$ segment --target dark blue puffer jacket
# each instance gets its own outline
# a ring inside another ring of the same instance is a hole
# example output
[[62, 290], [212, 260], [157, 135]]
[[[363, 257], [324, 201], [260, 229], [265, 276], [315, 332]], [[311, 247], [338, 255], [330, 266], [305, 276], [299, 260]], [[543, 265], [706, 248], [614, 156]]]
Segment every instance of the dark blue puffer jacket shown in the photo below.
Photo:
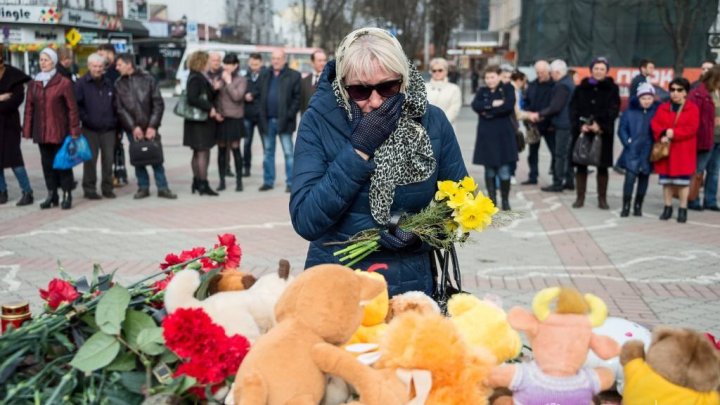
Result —
[[631, 99], [629, 107], [623, 114], [621, 118], [618, 130], [618, 137], [623, 145], [623, 150], [616, 164], [619, 167], [636, 174], [651, 174], [652, 167], [649, 159], [654, 141], [652, 132], [650, 128], [650, 123], [655, 114], [660, 103], [656, 101], [647, 109], [643, 109], [640, 105], [637, 96]]
[[[344, 246], [324, 246], [327, 242], [344, 241], [360, 231], [379, 227], [370, 214], [369, 196], [370, 176], [375, 167], [373, 160], [365, 161], [354, 150], [350, 142], [351, 126], [346, 113], [337, 103], [331, 85], [335, 75], [335, 63], [330, 61], [321, 76], [318, 88], [300, 122], [294, 156], [294, 170], [290, 203], [290, 213], [294, 228], [299, 235], [310, 242], [305, 268], [324, 263], [339, 263], [333, 253]], [[439, 108], [429, 105], [421, 123], [428, 131], [437, 165], [436, 171], [426, 181], [397, 187], [391, 213], [416, 213], [429, 204], [433, 198], [438, 180], [461, 180], [467, 172], [455, 134], [444, 113]], [[415, 290], [431, 294], [433, 285], [428, 247], [424, 246], [416, 251], [397, 253], [379, 250], [353, 267], [365, 269], [374, 263], [385, 263], [390, 268], [383, 272], [392, 295]]]

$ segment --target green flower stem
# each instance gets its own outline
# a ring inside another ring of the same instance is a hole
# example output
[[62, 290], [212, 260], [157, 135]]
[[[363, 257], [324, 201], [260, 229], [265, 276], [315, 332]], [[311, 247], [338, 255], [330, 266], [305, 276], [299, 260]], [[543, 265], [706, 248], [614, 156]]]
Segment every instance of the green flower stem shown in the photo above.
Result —
[[72, 377], [73, 373], [71, 370], [70, 372], [65, 374], [61, 379], [60, 383], [55, 389], [53, 392], [52, 396], [48, 399], [47, 403], [49, 404], [53, 404], [57, 398], [61, 393], [64, 386], [69, 382]]
[[368, 243], [363, 243], [362, 245], [358, 246], [348, 254], [340, 258], [340, 262], [351, 260], [355, 258], [369, 250], [374, 248], [373, 244], [377, 245], [377, 242], [372, 242]]
[[353, 266], [374, 252], [379, 249], [379, 245], [376, 241], [374, 245], [374, 246], [370, 248], [369, 248], [361, 255], [351, 262], [345, 265], [348, 267], [352, 267]]

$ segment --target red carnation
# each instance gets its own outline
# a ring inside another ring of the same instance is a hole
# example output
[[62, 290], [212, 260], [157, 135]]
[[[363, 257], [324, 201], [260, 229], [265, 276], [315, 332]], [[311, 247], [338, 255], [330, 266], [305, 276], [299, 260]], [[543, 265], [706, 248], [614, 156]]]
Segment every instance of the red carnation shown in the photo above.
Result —
[[50, 281], [47, 290], [40, 289], [39, 291], [42, 299], [46, 300], [50, 309], [54, 310], [64, 302], [71, 303], [80, 296], [72, 284], [64, 280], [56, 278]]
[[152, 284], [153, 292], [154, 294], [158, 294], [160, 292], [164, 291], [169, 283], [172, 279], [174, 273], [170, 272], [165, 279], [157, 281], [156, 282]]
[[239, 268], [240, 263], [242, 255], [242, 251], [239, 245], [237, 244], [235, 235], [231, 234], [225, 234], [217, 236], [220, 243], [215, 245], [215, 249], [223, 245], [226, 249], [226, 258], [224, 264], [224, 269], [235, 269]]

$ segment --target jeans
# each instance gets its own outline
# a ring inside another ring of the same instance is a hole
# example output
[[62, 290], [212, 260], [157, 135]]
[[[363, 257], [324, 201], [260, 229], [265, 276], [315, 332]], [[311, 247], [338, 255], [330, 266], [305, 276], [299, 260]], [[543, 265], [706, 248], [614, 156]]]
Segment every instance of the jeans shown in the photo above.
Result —
[[502, 181], [511, 180], [511, 164], [504, 164], [498, 167], [492, 166], [484, 166], [485, 170], [485, 175], [486, 179], [498, 177]]
[[264, 136], [263, 184], [270, 186], [274, 186], [276, 174], [275, 169], [276, 136], [279, 136], [285, 159], [286, 181], [286, 185], [290, 188], [293, 166], [293, 147], [292, 134], [288, 133], [278, 134], [278, 123], [277, 118], [269, 118], [267, 132]]
[[555, 163], [553, 173], [553, 185], [560, 186], [565, 182], [567, 184], [573, 184], [574, 180], [572, 165], [570, 161], [572, 140], [570, 130], [568, 129], [560, 129], [556, 129], [553, 156]]
[[[152, 165], [156, 185], [158, 190], [168, 189], [168, 185], [164, 170], [163, 164], [156, 165]], [[142, 189], [148, 189], [150, 185], [149, 174], [146, 166], [135, 166], [135, 173], [138, 183], [138, 187]], [[134, 143], [135, 141], [131, 133], [126, 133], [130, 144]]]
[[717, 206], [718, 185], [720, 169], [720, 143], [714, 143], [713, 147], [708, 154], [709, 155], [706, 170], [707, 171], [705, 179], [704, 190], [704, 207], [712, 207]]
[[92, 154], [92, 159], [83, 163], [83, 174], [82, 185], [85, 193], [92, 193], [96, 192], [97, 173], [97, 163], [99, 155], [101, 156], [101, 191], [104, 193], [112, 192], [113, 188], [112, 179], [112, 167], [114, 159], [114, 151], [116, 139], [115, 133], [115, 129], [103, 131], [96, 131], [84, 128], [84, 134], [88, 141]]
[[639, 197], [641, 198], [645, 196], [648, 188], [649, 178], [649, 174], [637, 173], [626, 171], [625, 176], [623, 191], [623, 197], [632, 197], [635, 181], [637, 178], [637, 189], [636, 198]]
[[[246, 133], [245, 138], [243, 142], [243, 164], [244, 168], [248, 170], [251, 168], [252, 150], [252, 145], [255, 129], [258, 125], [257, 120], [254, 119], [244, 118], [244, 122]], [[260, 137], [261, 141], [264, 146], [264, 141], [262, 135]]]
[[[29, 179], [26, 170], [24, 166], [18, 166], [12, 168], [13, 173], [17, 179], [21, 189], [23, 193], [29, 193], [33, 191], [31, 187]], [[4, 169], [0, 169], [0, 191], [7, 191], [7, 186], [4, 175]]]
[[[542, 141], [537, 143], [528, 145], [528, 155], [527, 160], [529, 168], [529, 180], [535, 182], [537, 181], [539, 174], [539, 152]], [[549, 133], [541, 133], [542, 139], [543, 137], [552, 157], [554, 154], [555, 140], [555, 135], [553, 131]], [[553, 157], [551, 163], [551, 168], [554, 167], [555, 161]]]

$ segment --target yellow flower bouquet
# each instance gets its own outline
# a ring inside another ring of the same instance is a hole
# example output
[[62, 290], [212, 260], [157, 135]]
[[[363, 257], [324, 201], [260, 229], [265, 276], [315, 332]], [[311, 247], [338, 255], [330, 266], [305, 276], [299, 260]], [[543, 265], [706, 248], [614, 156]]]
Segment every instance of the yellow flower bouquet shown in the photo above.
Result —
[[[401, 230], [415, 234], [422, 242], [439, 249], [447, 249], [453, 244], [457, 242], [461, 243], [466, 241], [470, 231], [481, 232], [487, 227], [493, 224], [493, 217], [498, 213], [498, 209], [490, 199], [477, 189], [477, 185], [473, 178], [466, 177], [460, 181], [437, 181], [438, 189], [432, 202], [419, 213], [403, 217], [399, 225]], [[349, 244], [349, 246], [335, 252], [334, 256], [340, 256], [340, 262], [347, 266], [351, 267], [379, 249], [380, 229], [376, 228], [362, 231], [355, 235], [347, 241], [332, 244]]]

